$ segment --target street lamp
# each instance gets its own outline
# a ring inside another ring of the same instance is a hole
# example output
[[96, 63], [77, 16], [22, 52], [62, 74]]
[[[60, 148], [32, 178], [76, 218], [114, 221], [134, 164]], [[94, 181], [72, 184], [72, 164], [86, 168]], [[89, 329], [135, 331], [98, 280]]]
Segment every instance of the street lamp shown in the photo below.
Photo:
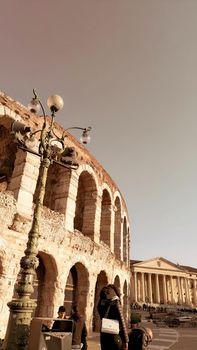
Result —
[[[29, 337], [31, 317], [32, 313], [36, 306], [36, 302], [30, 298], [34, 290], [33, 281], [39, 262], [37, 257], [38, 251], [39, 226], [46, 185], [47, 175], [50, 164], [54, 162], [64, 167], [71, 169], [77, 169], [79, 165], [76, 160], [74, 147], [65, 147], [66, 130], [77, 129], [82, 130], [81, 142], [85, 144], [91, 140], [89, 135], [91, 128], [72, 127], [65, 130], [60, 137], [56, 135], [54, 124], [54, 119], [57, 112], [62, 109], [64, 103], [62, 98], [57, 95], [53, 95], [47, 100], [47, 104], [51, 112], [51, 117], [48, 123], [43, 105], [34, 89], [34, 96], [28, 107], [31, 112], [38, 113], [41, 107], [44, 120], [41, 129], [33, 132], [30, 127], [26, 126], [19, 121], [15, 121], [12, 126], [12, 132], [18, 147], [25, 151], [38, 155], [41, 159], [38, 179], [37, 181], [38, 193], [33, 214], [32, 226], [28, 235], [27, 245], [23, 256], [20, 261], [20, 268], [19, 280], [17, 284], [16, 291], [19, 297], [8, 303], [10, 311], [10, 315], [5, 339], [3, 349], [10, 350], [27, 350]], [[40, 134], [38, 146], [35, 152], [36, 134]]]

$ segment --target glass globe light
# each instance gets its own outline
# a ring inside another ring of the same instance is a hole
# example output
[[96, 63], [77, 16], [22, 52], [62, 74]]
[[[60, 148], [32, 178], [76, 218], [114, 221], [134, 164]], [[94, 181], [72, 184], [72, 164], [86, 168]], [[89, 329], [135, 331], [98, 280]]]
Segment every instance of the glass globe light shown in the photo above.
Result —
[[47, 104], [52, 113], [56, 112], [62, 109], [64, 104], [64, 102], [61, 96], [57, 95], [53, 95], [49, 97], [47, 101]]
[[28, 105], [28, 109], [30, 112], [38, 114], [40, 110], [40, 104], [37, 98], [33, 98], [29, 104]]
[[89, 129], [85, 129], [82, 134], [80, 138], [81, 143], [86, 144], [90, 143], [90, 141], [91, 139], [89, 134], [90, 130]]

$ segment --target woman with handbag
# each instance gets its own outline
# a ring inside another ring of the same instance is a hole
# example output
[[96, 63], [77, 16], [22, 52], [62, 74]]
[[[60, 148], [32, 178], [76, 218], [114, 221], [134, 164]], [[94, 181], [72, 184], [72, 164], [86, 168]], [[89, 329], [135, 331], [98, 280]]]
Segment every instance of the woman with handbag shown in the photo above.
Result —
[[123, 315], [122, 307], [120, 301], [120, 294], [116, 286], [112, 284], [109, 284], [101, 290], [99, 303], [98, 304], [98, 312], [100, 316], [101, 320], [101, 331], [100, 336], [101, 350], [107, 350], [111, 349], [116, 350], [126, 350], [128, 347], [128, 336], [126, 324]]

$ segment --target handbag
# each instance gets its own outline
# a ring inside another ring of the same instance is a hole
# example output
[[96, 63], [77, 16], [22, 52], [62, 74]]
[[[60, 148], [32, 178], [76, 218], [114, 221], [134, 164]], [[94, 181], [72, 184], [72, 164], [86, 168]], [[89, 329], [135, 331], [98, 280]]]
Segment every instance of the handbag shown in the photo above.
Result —
[[101, 328], [101, 332], [104, 333], [115, 334], [119, 334], [119, 321], [117, 320], [105, 318], [102, 318]]
[[102, 317], [101, 326], [101, 332], [104, 333], [115, 334], [119, 334], [119, 321], [114, 319], [111, 319], [107, 318], [108, 312], [109, 314], [110, 304], [109, 306], [103, 318]]

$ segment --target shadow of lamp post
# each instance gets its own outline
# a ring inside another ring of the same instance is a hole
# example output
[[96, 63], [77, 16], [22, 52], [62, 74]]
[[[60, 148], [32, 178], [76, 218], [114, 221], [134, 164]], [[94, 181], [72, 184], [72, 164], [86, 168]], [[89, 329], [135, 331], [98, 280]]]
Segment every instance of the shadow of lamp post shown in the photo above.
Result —
[[[81, 142], [85, 144], [90, 143], [90, 132], [91, 128], [72, 127], [65, 130], [60, 138], [57, 136], [54, 129], [54, 119], [57, 112], [62, 109], [64, 103], [62, 98], [57, 95], [53, 95], [48, 99], [47, 104], [51, 112], [51, 117], [48, 123], [43, 105], [35, 91], [33, 89], [34, 96], [28, 107], [31, 112], [38, 113], [41, 107], [43, 118], [42, 129], [32, 132], [30, 127], [26, 126], [20, 122], [15, 121], [12, 126], [12, 132], [18, 147], [25, 151], [35, 154], [41, 158], [37, 187], [38, 188], [37, 197], [33, 214], [32, 226], [28, 235], [28, 239], [24, 255], [20, 261], [20, 275], [16, 290], [19, 297], [8, 303], [10, 313], [5, 340], [3, 345], [3, 349], [10, 350], [28, 350], [28, 345], [31, 317], [36, 306], [36, 302], [30, 298], [34, 290], [33, 286], [35, 271], [38, 266], [38, 260], [37, 256], [38, 252], [39, 226], [46, 185], [47, 175], [50, 164], [54, 162], [69, 169], [78, 169], [78, 164], [75, 157], [75, 151], [73, 147], [65, 147], [66, 130], [77, 129], [82, 130]], [[38, 145], [38, 150], [35, 151], [29, 146], [35, 142], [35, 134], [40, 134]]]

